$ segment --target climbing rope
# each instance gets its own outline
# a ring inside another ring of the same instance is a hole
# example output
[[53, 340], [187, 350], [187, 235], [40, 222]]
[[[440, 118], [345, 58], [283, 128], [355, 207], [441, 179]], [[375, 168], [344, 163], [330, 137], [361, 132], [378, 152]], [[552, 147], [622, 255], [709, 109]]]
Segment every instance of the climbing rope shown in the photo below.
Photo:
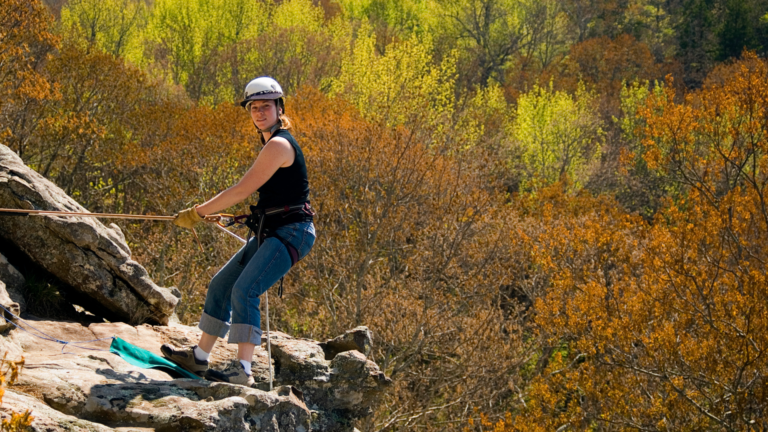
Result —
[[[165, 221], [172, 221], [176, 216], [122, 214], [59, 211], [41, 210], [13, 209], [0, 208], [0, 215], [9, 216], [48, 216], [71, 217], [86, 217], [142, 220]], [[225, 228], [241, 222], [239, 221], [248, 215], [240, 216], [235, 216], [227, 214], [212, 214], [203, 218], [207, 222], [215, 222], [217, 227], [226, 233], [245, 243], [245, 239], [240, 237]], [[191, 229], [201, 252], [205, 252], [203, 248], [195, 229]]]
[[4, 315], [2, 318], [13, 325], [17, 328], [35, 337], [48, 341], [63, 344], [61, 352], [63, 354], [75, 354], [68, 352], [64, 353], [64, 349], [69, 346], [87, 350], [108, 352], [109, 350], [79, 346], [82, 344], [94, 343], [106, 340], [110, 340], [114, 339], [114, 336], [105, 338], [102, 338], [85, 341], [65, 341], [49, 335], [33, 326], [23, 319], [13, 313], [0, 304], [0, 308], [8, 314], [21, 322], [25, 325], [39, 334], [36, 334], [29, 330], [19, 325]]
[[38, 210], [18, 209], [12, 209], [0, 208], [0, 215], [14, 215], [25, 216], [29, 215], [75, 217], [73, 216], [84, 217], [111, 218], [120, 219], [160, 220], [174, 220], [176, 216], [148, 215], [118, 214], [106, 213], [75, 212], [61, 211]]

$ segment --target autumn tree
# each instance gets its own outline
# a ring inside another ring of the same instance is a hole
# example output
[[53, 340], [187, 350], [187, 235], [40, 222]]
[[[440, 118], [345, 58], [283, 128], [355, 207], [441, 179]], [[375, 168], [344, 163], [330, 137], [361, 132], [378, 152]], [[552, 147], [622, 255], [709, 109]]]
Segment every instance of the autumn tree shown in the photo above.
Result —
[[318, 241], [313, 251], [288, 279], [286, 299], [275, 306], [280, 326], [309, 337], [334, 333], [359, 324], [370, 326], [377, 338], [373, 357], [397, 384], [367, 430], [422, 427], [438, 430], [464, 418], [475, 403], [488, 407], [498, 395], [496, 391], [486, 392], [493, 382], [504, 381], [530, 349], [513, 321], [508, 320], [498, 306], [501, 296], [498, 288], [510, 277], [505, 264], [509, 261], [501, 246], [508, 232], [507, 221], [503, 216], [503, 195], [490, 194], [478, 186], [478, 169], [487, 163], [480, 148], [467, 149], [459, 156], [447, 156], [438, 151], [442, 145], [419, 139], [410, 129], [365, 119], [344, 100], [327, 98], [315, 90], [308, 89], [289, 101], [297, 127], [294, 133], [303, 144], [311, 167], [312, 201], [317, 210]]
[[703, 90], [677, 102], [670, 86], [647, 97], [643, 143], [649, 150], [642, 155], [651, 169], [663, 170], [679, 182], [680, 189], [650, 225], [617, 211], [609, 201], [595, 201], [585, 206], [584, 197], [564, 198], [567, 205], [552, 205], [551, 200], [531, 206], [548, 230], [548, 236], [526, 236], [517, 242], [539, 252], [534, 256], [537, 270], [551, 281], [535, 305], [538, 331], [556, 349], [547, 354], [541, 373], [531, 381], [526, 408], [512, 416], [491, 422], [499, 430], [585, 429], [708, 430], [750, 430], [764, 427], [768, 395], [764, 390], [768, 365], [765, 361], [768, 293], [764, 265], [768, 220], [764, 205], [766, 152], [764, 148], [767, 64], [753, 55], [740, 62], [715, 71]]
[[662, 80], [667, 73], [676, 71], [673, 66], [656, 61], [648, 46], [629, 35], [624, 34], [612, 39], [604, 37], [590, 39], [572, 46], [567, 56], [552, 75], [556, 87], [574, 91], [579, 82], [583, 82], [600, 96], [601, 111], [607, 120], [610, 115], [618, 116], [620, 91], [624, 82]]
[[141, 112], [153, 104], [152, 100], [158, 97], [157, 84], [152, 82], [145, 74], [108, 54], [83, 47], [72, 41], [67, 41], [61, 46], [59, 54], [48, 64], [47, 73], [56, 81], [62, 97], [58, 102], [47, 107], [38, 120], [42, 127], [30, 143], [24, 158], [26, 163], [54, 181], [68, 193], [77, 197], [87, 208], [102, 201], [103, 193], [130, 179], [130, 170], [123, 172], [122, 176], [114, 176], [112, 169], [121, 171], [146, 159], [146, 151], [137, 142], [137, 131], [131, 127]]
[[52, 32], [52, 17], [40, 2], [29, 3], [24, 1], [10, 0], [0, 5], [0, 138], [23, 157], [26, 152], [28, 141], [39, 125], [35, 118], [44, 101], [57, 99], [58, 95], [57, 88], [47, 79], [41, 70], [50, 54], [57, 46], [59, 40]]

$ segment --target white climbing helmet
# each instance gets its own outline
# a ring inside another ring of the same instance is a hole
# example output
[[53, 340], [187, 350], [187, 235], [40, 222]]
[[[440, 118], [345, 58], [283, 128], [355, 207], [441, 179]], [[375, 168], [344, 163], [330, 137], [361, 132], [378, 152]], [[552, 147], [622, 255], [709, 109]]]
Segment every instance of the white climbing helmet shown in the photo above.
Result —
[[278, 106], [282, 105], [283, 92], [281, 87], [277, 81], [270, 77], [265, 76], [254, 79], [247, 84], [245, 88], [243, 100], [239, 103], [242, 107], [246, 108], [251, 101], [258, 100], [278, 100]]

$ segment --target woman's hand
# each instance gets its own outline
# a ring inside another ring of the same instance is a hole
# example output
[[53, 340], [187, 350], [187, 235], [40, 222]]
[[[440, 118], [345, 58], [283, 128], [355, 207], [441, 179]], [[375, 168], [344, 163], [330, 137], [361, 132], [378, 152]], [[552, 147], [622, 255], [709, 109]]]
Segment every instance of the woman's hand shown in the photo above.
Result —
[[197, 211], [197, 206], [186, 209], [178, 213], [173, 221], [174, 224], [183, 228], [192, 229], [195, 225], [204, 220]]

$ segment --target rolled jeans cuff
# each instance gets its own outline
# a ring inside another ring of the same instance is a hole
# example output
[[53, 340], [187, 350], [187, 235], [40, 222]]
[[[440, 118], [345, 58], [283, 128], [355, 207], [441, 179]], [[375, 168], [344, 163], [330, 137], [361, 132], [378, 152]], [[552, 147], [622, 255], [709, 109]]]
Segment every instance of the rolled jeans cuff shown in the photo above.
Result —
[[199, 329], [208, 334], [216, 336], [222, 338], [226, 335], [229, 329], [230, 325], [226, 322], [218, 319], [204, 312], [203, 311], [198, 327]]
[[228, 341], [230, 343], [250, 343], [256, 345], [261, 345], [261, 338], [262, 332], [260, 328], [249, 324], [236, 323], [231, 325]]

